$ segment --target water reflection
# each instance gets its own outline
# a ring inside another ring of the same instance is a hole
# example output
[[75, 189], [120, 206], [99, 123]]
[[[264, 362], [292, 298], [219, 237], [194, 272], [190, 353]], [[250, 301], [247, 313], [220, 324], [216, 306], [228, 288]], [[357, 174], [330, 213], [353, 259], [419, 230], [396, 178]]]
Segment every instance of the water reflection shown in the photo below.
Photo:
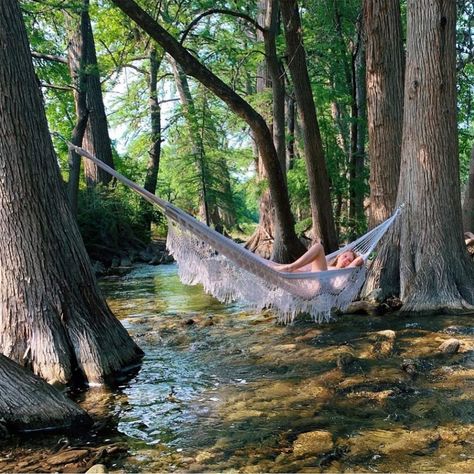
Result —
[[[183, 470], [192, 472], [234, 470], [252, 472], [343, 471], [405, 471], [440, 470], [474, 472], [474, 376], [473, 357], [474, 339], [471, 318], [447, 316], [417, 319], [388, 317], [344, 316], [334, 323], [319, 326], [303, 321], [288, 327], [278, 326], [270, 313], [253, 314], [236, 305], [222, 305], [198, 288], [179, 284], [175, 266], [171, 266], [139, 267], [124, 278], [105, 280], [101, 283], [110, 305], [145, 352], [142, 371], [107, 402], [118, 419], [119, 430], [130, 446], [129, 456], [121, 462], [127, 471], [158, 471]], [[462, 341], [460, 353], [448, 356], [437, 352], [440, 342], [455, 336]]]

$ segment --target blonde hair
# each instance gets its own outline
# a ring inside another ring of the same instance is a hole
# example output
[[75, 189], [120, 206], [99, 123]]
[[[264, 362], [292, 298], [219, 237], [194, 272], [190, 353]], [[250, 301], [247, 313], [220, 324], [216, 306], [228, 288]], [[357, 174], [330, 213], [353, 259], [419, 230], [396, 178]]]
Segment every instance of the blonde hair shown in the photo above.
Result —
[[338, 261], [341, 256], [347, 253], [351, 253], [353, 255], [353, 259], [354, 261], [357, 257], [358, 256], [356, 252], [352, 250], [347, 250], [343, 252], [342, 252], [339, 254], [332, 260], [329, 263], [330, 266], [337, 266]]

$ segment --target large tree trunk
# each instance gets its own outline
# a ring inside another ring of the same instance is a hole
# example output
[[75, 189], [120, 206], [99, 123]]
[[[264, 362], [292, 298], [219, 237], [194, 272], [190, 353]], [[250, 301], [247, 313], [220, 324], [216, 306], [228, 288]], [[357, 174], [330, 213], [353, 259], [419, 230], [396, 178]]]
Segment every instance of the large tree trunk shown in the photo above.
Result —
[[465, 191], [462, 211], [463, 219], [463, 225], [464, 231], [469, 232], [474, 232], [474, 145], [471, 151], [471, 157], [468, 180]]
[[283, 175], [273, 143], [271, 134], [265, 121], [247, 102], [203, 65], [183, 47], [149, 15], [144, 11], [132, 0], [112, 0], [119, 7], [165, 49], [181, 66], [186, 74], [194, 77], [226, 103], [240, 117], [245, 120], [252, 130], [267, 171], [270, 190], [275, 208], [275, 240], [273, 250], [273, 258], [278, 261], [288, 261], [301, 254], [302, 246], [295, 233], [293, 217], [291, 212], [288, 194]]
[[[84, 140], [84, 147], [104, 162], [114, 168], [111, 143], [108, 130], [107, 119], [103, 100], [100, 77], [92, 28], [89, 12], [89, 0], [83, 0], [81, 20], [84, 26], [76, 29], [70, 42], [73, 50], [68, 52], [69, 60], [73, 57], [80, 48], [80, 43], [85, 42], [87, 54], [86, 64], [87, 74], [86, 91], [87, 107], [89, 114]], [[86, 181], [89, 186], [94, 186], [97, 184], [107, 185], [111, 180], [110, 175], [99, 168], [89, 160], [85, 160], [84, 165], [84, 170]], [[71, 71], [80, 62], [76, 61], [70, 62]], [[72, 73], [78, 75], [80, 71], [76, 71]]]
[[0, 3], [0, 103], [0, 229], [0, 346], [2, 353], [49, 381], [69, 382], [75, 374], [80, 374], [90, 383], [100, 383], [118, 371], [139, 360], [142, 353], [108, 308], [97, 287], [83, 243], [65, 196], [40, 94], [36, 82], [25, 30], [17, 0], [5, 0]]
[[[282, 149], [285, 145], [284, 132], [284, 122], [282, 136], [281, 109], [281, 101], [284, 97], [284, 89], [281, 85], [278, 71], [279, 67], [278, 58], [276, 52], [276, 42], [278, 8], [274, 5], [274, 0], [259, 0], [258, 5], [258, 23], [264, 25], [265, 31], [256, 30], [257, 40], [264, 42], [265, 54], [265, 61], [261, 62], [258, 68], [256, 86], [256, 93], [262, 93], [272, 86], [272, 104], [265, 103], [261, 106], [272, 110], [272, 116], [267, 112], [267, 121], [271, 126], [273, 133], [273, 138], [279, 161], [282, 168], [284, 177], [286, 178], [286, 166], [282, 164], [287, 160], [282, 158]], [[274, 238], [274, 209], [269, 191], [264, 189], [259, 202], [259, 223], [255, 231], [245, 244], [246, 248], [266, 258], [271, 258]], [[257, 178], [260, 182], [267, 178], [262, 159], [257, 146], [256, 153], [256, 166]], [[264, 110], [262, 116], [266, 116]]]
[[400, 162], [403, 108], [403, 71], [404, 67], [400, 5], [399, 0], [364, 0], [364, 20], [366, 39], [366, 76], [370, 171], [370, 203], [369, 226], [373, 227], [389, 217], [393, 211], [396, 199], [400, 172]]
[[273, 133], [273, 139], [278, 157], [283, 173], [285, 180], [286, 178], [285, 110], [285, 94], [284, 73], [277, 55], [276, 40], [278, 30], [279, 0], [265, 0], [264, 17], [264, 37], [265, 59], [269, 75], [272, 91], [272, 119], [271, 126]]
[[287, 48], [288, 64], [292, 80], [304, 135], [306, 164], [308, 176], [311, 207], [313, 223], [313, 238], [321, 237], [327, 252], [335, 250], [338, 245], [329, 187], [329, 180], [318, 122], [306, 62], [306, 56], [303, 44], [303, 39], [297, 1], [293, 0], [281, 0], [281, 10], [284, 22]]
[[84, 411], [70, 400], [57, 389], [4, 356], [0, 354], [0, 383], [1, 387], [0, 394], [0, 424], [6, 428], [8, 432], [18, 432], [44, 430], [76, 430], [91, 425], [92, 421], [85, 411]]
[[[157, 78], [159, 69], [161, 62], [161, 58], [158, 58], [156, 47], [152, 47], [149, 54], [150, 66], [149, 92], [151, 131], [151, 144], [149, 152], [149, 157], [146, 170], [144, 188], [153, 194], [156, 192], [159, 169], [161, 153], [161, 111], [158, 99], [157, 88]], [[143, 199], [142, 204], [145, 231], [150, 232], [150, 228], [153, 214], [153, 206]]]
[[458, 151], [457, 147], [455, 41], [456, 8], [453, 0], [408, 0], [407, 53], [401, 171], [398, 196], [398, 203], [406, 202], [406, 207], [395, 230], [400, 234], [400, 258], [395, 254], [388, 257], [386, 271], [394, 278], [392, 261], [399, 263], [400, 296], [403, 303], [402, 311], [428, 312], [473, 309], [474, 295], [474, 268], [467, 254], [462, 237]]
[[[72, 33], [69, 39], [68, 50], [68, 64], [72, 82], [75, 86], [74, 93], [74, 97], [76, 108], [76, 123], [72, 133], [71, 144], [81, 147], [85, 133], [88, 119], [87, 98], [87, 42], [82, 40], [87, 34], [88, 22], [87, 10], [85, 8], [81, 11], [79, 28], [76, 19], [66, 15], [66, 20]], [[68, 188], [68, 195], [69, 201], [73, 215], [77, 214], [81, 159], [73, 149], [68, 150], [69, 171]]]

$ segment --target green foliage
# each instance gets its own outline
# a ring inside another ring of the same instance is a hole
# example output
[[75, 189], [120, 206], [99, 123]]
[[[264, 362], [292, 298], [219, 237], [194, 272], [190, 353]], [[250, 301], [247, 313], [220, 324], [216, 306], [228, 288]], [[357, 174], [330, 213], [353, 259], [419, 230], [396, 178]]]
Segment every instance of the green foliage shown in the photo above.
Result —
[[123, 186], [120, 185], [114, 188], [83, 188], [79, 194], [79, 209], [77, 218], [80, 230], [89, 254], [94, 258], [105, 260], [124, 249], [143, 247], [149, 237], [143, 232], [141, 202], [139, 197]]
[[[250, 228], [257, 220], [260, 197], [268, 183], [256, 180], [248, 126], [219, 100], [188, 77], [195, 111], [187, 117], [180, 102], [169, 62], [158, 47], [160, 59], [158, 98], [161, 105], [163, 147], [156, 193], [194, 214], [198, 214], [205, 193], [208, 206], [224, 219], [228, 227]], [[328, 169], [334, 209], [342, 209], [336, 216], [339, 228], [363, 232], [364, 222], [349, 222], [347, 207], [349, 196], [351, 101], [350, 68], [362, 0], [305, 0], [300, 6], [307, 61]], [[115, 162], [118, 171], [143, 184], [152, 141], [149, 102], [149, 51], [155, 44], [109, 0], [99, 0], [89, 5], [109, 123], [116, 147]], [[271, 121], [271, 90], [255, 94], [255, 83], [264, 56], [262, 43], [257, 41], [255, 27], [242, 19], [223, 14], [204, 16], [189, 32], [183, 44], [211, 70], [252, 104], [267, 121]], [[81, 228], [88, 246], [119, 246], [133, 239], [133, 233], [141, 239], [146, 238], [140, 225], [142, 208], [136, 196], [118, 186], [114, 189], [93, 191], [82, 189], [79, 207]], [[65, 57], [68, 39], [66, 15], [78, 17], [83, 0], [20, 0], [33, 52]], [[474, 66], [464, 46], [470, 46], [473, 10], [469, 2], [460, 2], [458, 25], [458, 86], [459, 138], [461, 178], [466, 179], [474, 139], [473, 114]], [[50, 128], [69, 138], [76, 119], [68, 67], [65, 63], [34, 58], [34, 64], [42, 88]], [[201, 13], [212, 8], [229, 8], [257, 18], [258, 2], [242, 2], [234, 0], [168, 0], [161, 2], [140, 0], [140, 4], [179, 40], [190, 23]], [[297, 228], [300, 233], [308, 228], [310, 213], [308, 183], [304, 161], [300, 158], [303, 143], [296, 143], [297, 155], [288, 174], [288, 185], [292, 209], [298, 221]], [[67, 151], [63, 142], [54, 138], [64, 178], [68, 175]], [[356, 184], [356, 192], [364, 196], [368, 195], [367, 166], [362, 181]], [[281, 30], [277, 40], [277, 51], [283, 63], [286, 47]], [[406, 1], [401, 1], [402, 16], [406, 16]], [[156, 221], [162, 226], [157, 213]]]

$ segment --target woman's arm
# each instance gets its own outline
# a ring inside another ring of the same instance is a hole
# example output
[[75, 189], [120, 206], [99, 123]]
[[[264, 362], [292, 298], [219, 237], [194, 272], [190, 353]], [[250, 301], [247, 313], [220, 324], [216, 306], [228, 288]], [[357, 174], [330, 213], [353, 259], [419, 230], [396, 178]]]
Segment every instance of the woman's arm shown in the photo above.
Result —
[[359, 256], [360, 257], [356, 257], [348, 266], [349, 267], [354, 267], [361, 266], [365, 263], [364, 262], [363, 258]]

